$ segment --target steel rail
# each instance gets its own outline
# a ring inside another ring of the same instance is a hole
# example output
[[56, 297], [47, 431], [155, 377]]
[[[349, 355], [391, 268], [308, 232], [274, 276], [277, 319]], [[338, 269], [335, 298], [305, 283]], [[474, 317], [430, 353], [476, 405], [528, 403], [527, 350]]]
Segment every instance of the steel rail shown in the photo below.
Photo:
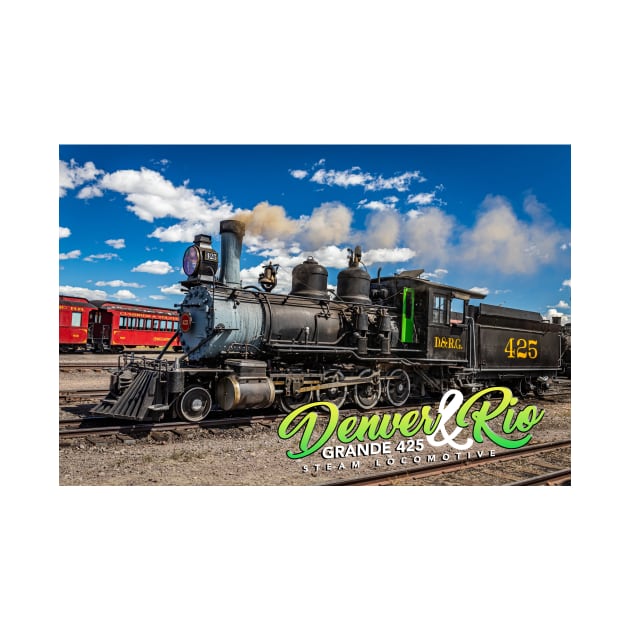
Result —
[[466, 469], [467, 468], [487, 465], [494, 462], [500, 461], [504, 462], [513, 459], [518, 459], [522, 457], [559, 449], [568, 448], [571, 444], [571, 440], [561, 440], [554, 442], [524, 447], [515, 452], [501, 452], [492, 457], [486, 457], [482, 459], [470, 460], [462, 460], [432, 465], [428, 468], [424, 466], [410, 468], [403, 471], [387, 472], [365, 477], [349, 479], [328, 483], [321, 485], [330, 486], [377, 485], [385, 481], [393, 481], [397, 479], [420, 478], [440, 475]]

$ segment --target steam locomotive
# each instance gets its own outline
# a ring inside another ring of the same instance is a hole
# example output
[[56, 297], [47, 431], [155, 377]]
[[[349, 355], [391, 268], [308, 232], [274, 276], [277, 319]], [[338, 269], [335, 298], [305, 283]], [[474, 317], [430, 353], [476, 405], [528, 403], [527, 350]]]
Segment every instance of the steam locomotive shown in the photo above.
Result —
[[348, 266], [338, 274], [336, 293], [328, 289], [328, 270], [311, 257], [292, 269], [292, 290], [287, 294], [274, 293], [278, 266], [268, 263], [259, 277], [259, 286], [241, 286], [240, 259], [245, 226], [237, 220], [221, 221], [221, 266], [210, 236], [198, 235], [183, 257], [185, 298], [178, 307], [179, 329], [173, 336], [185, 354], [174, 361], [154, 360], [128, 360], [112, 375], [109, 394], [93, 410], [98, 413], [139, 422], [175, 418], [196, 422], [204, 420], [214, 408], [230, 411], [278, 407], [284, 414], [314, 400], [355, 406], [367, 412], [381, 402], [398, 407], [415, 398], [437, 395], [454, 388], [471, 393], [492, 385], [505, 385], [521, 395], [544, 392], [561, 369], [562, 326], [544, 320], [538, 313], [483, 304], [474, 307], [469, 301], [483, 299], [486, 295], [421, 279], [422, 268], [386, 277], [371, 278], [361, 261], [361, 248], [349, 249]]

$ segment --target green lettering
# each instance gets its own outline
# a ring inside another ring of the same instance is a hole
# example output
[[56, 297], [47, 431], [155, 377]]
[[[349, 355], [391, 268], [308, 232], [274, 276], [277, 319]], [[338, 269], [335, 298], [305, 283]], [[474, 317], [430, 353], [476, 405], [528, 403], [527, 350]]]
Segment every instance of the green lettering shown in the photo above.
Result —
[[[315, 452], [321, 448], [328, 440], [334, 432], [338, 421], [338, 410], [337, 405], [324, 401], [306, 404], [293, 411], [282, 420], [278, 428], [278, 436], [282, 439], [288, 439], [292, 437], [303, 428], [304, 432], [300, 440], [299, 445], [301, 450], [295, 453], [287, 451], [287, 456], [292, 459], [297, 459], [302, 458]], [[317, 412], [313, 411], [307, 414], [300, 420], [296, 424], [293, 428], [290, 428], [291, 423], [302, 414], [311, 409], [320, 406], [328, 410], [329, 416], [328, 423], [324, 431], [319, 438], [309, 445], [311, 439], [313, 434], [318, 416]]]
[[473, 431], [473, 438], [476, 442], [482, 443], [484, 434], [494, 443], [504, 448], [515, 449], [523, 446], [529, 442], [532, 436], [528, 435], [520, 439], [512, 440], [501, 436], [490, 428], [488, 422], [505, 412], [509, 406], [513, 406], [519, 400], [513, 397], [510, 389], [506, 387], [493, 387], [478, 392], [462, 405], [457, 414], [456, 422], [458, 426], [465, 427], [469, 425], [466, 416], [477, 401], [489, 393], [498, 392], [504, 394], [496, 408], [492, 410], [492, 402], [488, 400], [483, 401], [480, 409], [471, 412], [470, 416], [474, 422]]

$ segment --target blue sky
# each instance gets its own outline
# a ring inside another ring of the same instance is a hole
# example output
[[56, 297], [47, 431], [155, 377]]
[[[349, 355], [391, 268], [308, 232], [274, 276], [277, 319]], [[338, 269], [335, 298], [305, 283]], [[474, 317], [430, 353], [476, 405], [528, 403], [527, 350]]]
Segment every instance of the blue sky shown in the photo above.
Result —
[[248, 223], [241, 263], [243, 284], [256, 283], [262, 264], [271, 260], [280, 265], [278, 290], [289, 289], [291, 268], [310, 254], [329, 269], [329, 284], [334, 287], [338, 271], [346, 265], [346, 248], [361, 244], [367, 269], [374, 275], [381, 266], [383, 275], [422, 267], [430, 280], [487, 293], [486, 302], [571, 318], [571, 150], [569, 145], [80, 145], [60, 145], [59, 214], [59, 293], [169, 307], [180, 301], [181, 261], [183, 252], [196, 233], [209, 233], [220, 250], [219, 220], [238, 216]]

